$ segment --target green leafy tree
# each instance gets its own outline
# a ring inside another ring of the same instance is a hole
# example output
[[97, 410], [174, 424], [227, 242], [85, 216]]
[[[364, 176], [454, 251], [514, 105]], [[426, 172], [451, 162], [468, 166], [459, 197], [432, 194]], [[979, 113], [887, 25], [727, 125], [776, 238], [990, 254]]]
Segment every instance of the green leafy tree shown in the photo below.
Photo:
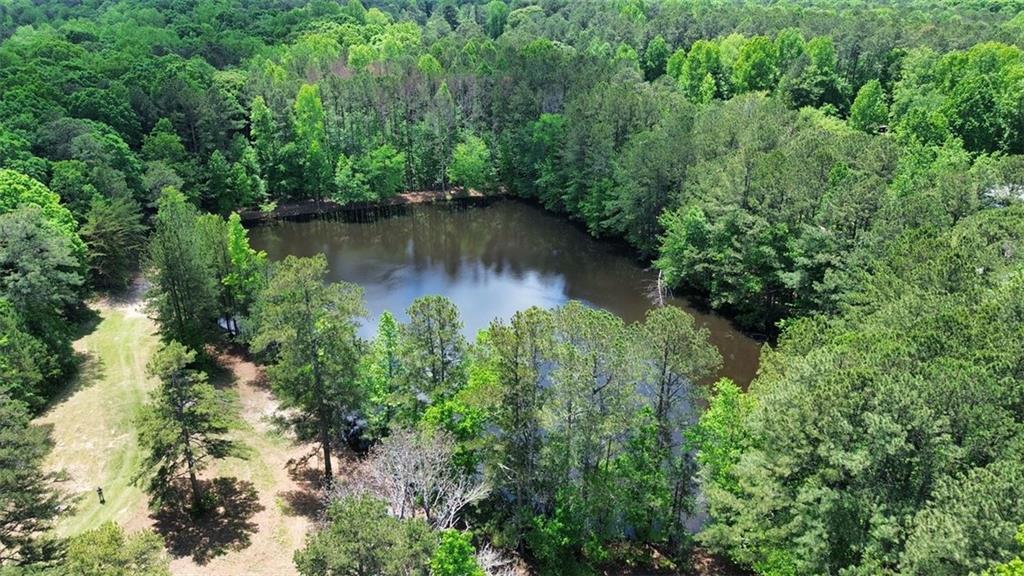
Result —
[[61, 566], [56, 572], [61, 575], [76, 576], [170, 576], [169, 558], [164, 548], [165, 544], [162, 537], [150, 530], [145, 530], [129, 535], [115, 522], [106, 522], [97, 528], [73, 537], [68, 542], [66, 556]]
[[805, 46], [806, 58], [802, 60], [806, 63], [788, 87], [789, 93], [795, 107], [812, 106], [818, 107], [829, 106], [834, 110], [844, 110], [846, 103], [846, 83], [839, 75], [836, 48], [831, 37], [822, 36], [811, 39]]
[[450, 529], [442, 532], [436, 549], [430, 561], [431, 574], [435, 576], [485, 576], [484, 572], [476, 560], [476, 551], [472, 543], [472, 538], [470, 534]]
[[324, 198], [330, 190], [334, 170], [330, 157], [327, 145], [325, 119], [325, 114], [318, 85], [304, 84], [299, 91], [294, 104], [294, 124], [295, 142], [301, 158], [305, 189], [318, 201]]
[[795, 28], [787, 28], [782, 30], [776, 35], [775, 42], [775, 48], [778, 59], [778, 66], [780, 73], [785, 74], [789, 72], [790, 68], [794, 66], [806, 52], [806, 44], [803, 36], [799, 29]]
[[684, 92], [690, 100], [697, 102], [710, 102], [713, 98], [724, 94], [724, 73], [719, 46], [715, 41], [705, 40], [697, 40], [687, 54], [678, 78]]
[[386, 143], [362, 156], [352, 159], [344, 155], [340, 156], [336, 166], [335, 181], [337, 192], [335, 198], [342, 203], [366, 201], [393, 197], [402, 190], [405, 174], [405, 155]]
[[47, 535], [64, 504], [64, 499], [54, 488], [54, 476], [42, 472], [43, 461], [51, 446], [47, 431], [31, 424], [31, 416], [25, 405], [0, 394], [0, 571], [5, 567], [26, 564], [53, 559], [56, 552], [54, 540]]
[[733, 381], [724, 378], [715, 383], [711, 400], [707, 411], [701, 415], [698, 425], [689, 434], [690, 441], [697, 450], [697, 458], [706, 482], [717, 490], [738, 491], [737, 480], [733, 472], [743, 451], [750, 447], [751, 439], [745, 427], [745, 420], [749, 415], [753, 406], [753, 399], [742, 391]]
[[361, 159], [361, 171], [364, 175], [365, 181], [375, 198], [380, 199], [387, 199], [399, 193], [403, 187], [405, 171], [405, 155], [390, 145], [386, 144], [371, 151]]
[[772, 40], [764, 36], [755, 36], [745, 42], [740, 51], [733, 68], [733, 81], [739, 92], [751, 91], [770, 90], [774, 88], [778, 72], [776, 60], [776, 53]]
[[79, 160], [63, 160], [54, 163], [48, 187], [60, 197], [61, 201], [75, 216], [79, 223], [83, 222], [94, 197], [100, 194], [91, 180], [88, 164]]
[[169, 119], [161, 118], [155, 125], [151, 132], [144, 139], [141, 152], [144, 159], [151, 161], [165, 161], [171, 166], [175, 166], [185, 162], [188, 158], [188, 153], [180, 137], [175, 131]]
[[241, 222], [240, 216], [235, 212], [228, 217], [227, 226], [226, 250], [230, 263], [230, 269], [222, 281], [230, 294], [233, 307], [229, 312], [235, 332], [238, 332], [238, 320], [247, 318], [251, 315], [256, 299], [267, 283], [269, 268], [266, 253], [252, 248], [249, 243], [248, 232]]
[[645, 77], [649, 81], [653, 81], [665, 73], [667, 61], [671, 52], [664, 37], [660, 35], [658, 35], [648, 43], [647, 47], [644, 53], [642, 65]]
[[638, 326], [638, 339], [643, 343], [653, 371], [654, 385], [653, 401], [655, 418], [659, 427], [659, 437], [663, 447], [671, 447], [673, 432], [679, 429], [682, 405], [693, 404], [694, 386], [713, 374], [721, 366], [721, 356], [715, 346], [710, 343], [707, 328], [697, 326], [692, 315], [674, 306], [663, 306], [649, 311], [643, 323]]
[[276, 119], [262, 96], [257, 96], [252, 103], [250, 113], [250, 137], [258, 164], [260, 177], [267, 183], [267, 192], [271, 198], [277, 197], [277, 188], [280, 178], [278, 170], [279, 152], [279, 130]]
[[368, 201], [373, 199], [372, 193], [366, 181], [365, 176], [359, 169], [359, 165], [343, 153], [337, 161], [334, 181], [336, 188], [335, 200], [343, 204]]
[[34, 205], [26, 206], [0, 215], [0, 267], [4, 272], [0, 277], [0, 297], [5, 298], [15, 309], [30, 333], [45, 340], [52, 352], [60, 351], [65, 345], [69, 326], [67, 318], [68, 313], [78, 302], [82, 282], [80, 261], [76, 256], [75, 245], [63, 234], [56, 230], [40, 207]]
[[196, 353], [177, 342], [171, 341], [155, 354], [147, 367], [147, 373], [161, 381], [152, 400], [140, 410], [137, 420], [140, 444], [144, 451], [143, 474], [148, 477], [147, 486], [158, 506], [168, 494], [177, 489], [176, 480], [184, 476], [188, 479], [194, 512], [201, 512], [212, 504], [206, 501], [198, 475], [211, 461], [242, 454], [242, 446], [227, 437], [228, 433], [238, 427], [231, 399], [208, 383], [206, 373], [189, 368], [195, 363]]
[[490, 37], [496, 39], [503, 33], [510, 11], [509, 6], [501, 0], [493, 0], [485, 5], [486, 15], [486, 20], [485, 29]]
[[487, 189], [493, 181], [494, 171], [490, 150], [486, 143], [476, 135], [468, 133], [463, 136], [463, 140], [455, 147], [452, 157], [451, 165], [447, 168], [447, 174], [451, 181], [470, 189]]
[[34, 205], [38, 207], [54, 231], [64, 236], [72, 248], [75, 258], [84, 258], [85, 246], [77, 234], [78, 226], [74, 216], [60, 201], [60, 197], [38, 181], [30, 177], [12, 170], [0, 169], [0, 214], [8, 213], [26, 205]]
[[923, 233], [917, 225], [893, 244], [861, 289], [876, 295], [870, 300], [854, 295], [855, 304], [838, 319], [806, 319], [790, 324], [778, 350], [766, 355], [757, 381], [751, 386], [750, 401], [733, 393], [713, 402], [708, 419], [714, 448], [700, 447], [706, 473], [714, 480], [706, 489], [714, 522], [703, 531], [703, 541], [762, 571], [786, 567], [797, 574], [846, 570], [870, 573], [950, 574], [979, 573], [1014, 553], [1013, 535], [1021, 515], [1020, 412], [1006, 392], [1014, 369], [1000, 358], [1020, 356], [1020, 341], [1010, 336], [1020, 294], [1019, 256], [1006, 254], [1005, 246], [1024, 237], [1022, 212], [1012, 208], [980, 212], [959, 221], [954, 228]]
[[541, 457], [543, 433], [541, 412], [547, 401], [546, 366], [554, 346], [552, 313], [535, 307], [515, 314], [509, 323], [493, 321], [489, 329], [492, 359], [498, 382], [497, 405], [495, 409], [495, 423], [502, 432], [497, 438], [495, 450], [500, 459], [492, 464], [499, 480], [497, 487], [508, 491], [513, 496], [509, 519], [515, 538], [520, 538], [530, 524], [534, 513], [542, 504], [542, 488]]
[[430, 573], [430, 561], [437, 542], [428, 524], [421, 519], [401, 520], [389, 515], [385, 503], [367, 495], [344, 497], [333, 502], [328, 508], [325, 528], [308, 536], [305, 547], [294, 554], [299, 573], [305, 576], [327, 576], [337, 574], [346, 574], [354, 576], [426, 576]]
[[360, 386], [364, 393], [364, 402], [363, 411], [367, 414], [369, 423], [369, 437], [379, 438], [385, 435], [400, 404], [398, 396], [398, 384], [400, 365], [400, 326], [394, 315], [389, 311], [384, 311], [378, 323], [377, 335], [370, 347], [368, 353], [363, 356], [359, 368]]
[[205, 180], [204, 205], [211, 207], [214, 211], [220, 214], [225, 214], [240, 205], [237, 192], [234, 188], [234, 184], [232, 176], [231, 165], [220, 150], [215, 150], [205, 165], [206, 182]]
[[[995, 566], [985, 572], [983, 576], [1020, 576], [1024, 575], [1024, 558], [1019, 556], [1009, 561]], [[1024, 551], [1024, 525], [1022, 525], [1018, 531], [1016, 539], [1022, 551]]]
[[851, 107], [849, 122], [852, 127], [870, 133], [877, 133], [880, 126], [885, 125], [888, 120], [889, 111], [885, 99], [885, 95], [881, 83], [877, 80], [872, 80], [861, 87]]
[[255, 307], [256, 331], [251, 344], [255, 352], [271, 352], [271, 364], [268, 374], [276, 392], [287, 407], [299, 409], [304, 419], [297, 423], [300, 429], [314, 432], [323, 453], [325, 479], [329, 484], [333, 478], [331, 448], [344, 431], [343, 412], [359, 406], [356, 371], [362, 347], [356, 336], [357, 318], [365, 314], [361, 288], [345, 283], [323, 284], [328, 264], [323, 255], [310, 258], [289, 257], [274, 267], [268, 286], [260, 294]]

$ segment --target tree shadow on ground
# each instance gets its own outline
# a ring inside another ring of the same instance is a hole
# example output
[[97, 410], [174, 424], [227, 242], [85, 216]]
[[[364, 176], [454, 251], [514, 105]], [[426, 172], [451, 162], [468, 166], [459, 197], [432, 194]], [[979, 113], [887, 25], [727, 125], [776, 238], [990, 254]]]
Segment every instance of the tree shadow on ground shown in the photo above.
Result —
[[50, 398], [45, 404], [43, 413], [50, 411], [67, 401], [79, 391], [91, 386], [103, 380], [106, 375], [106, 369], [102, 358], [92, 352], [75, 352], [74, 357], [75, 365], [74, 372], [66, 385], [62, 388], [54, 389], [50, 394]]
[[202, 481], [202, 488], [213, 504], [212, 508], [197, 515], [193, 514], [191, 506], [191, 494], [185, 481], [179, 482], [159, 510], [152, 514], [155, 530], [165, 538], [168, 551], [175, 557], [191, 556], [198, 565], [205, 565], [213, 558], [231, 551], [241, 550], [251, 545], [251, 536], [259, 529], [252, 517], [265, 508], [259, 502], [258, 493], [252, 483], [234, 478], [217, 478]]
[[282, 491], [277, 494], [287, 505], [287, 511], [290, 515], [301, 516], [314, 520], [319, 518], [324, 507], [323, 478], [321, 471], [309, 465], [309, 461], [316, 453], [315, 451], [301, 458], [289, 460], [287, 465], [289, 477], [298, 485], [298, 489]]

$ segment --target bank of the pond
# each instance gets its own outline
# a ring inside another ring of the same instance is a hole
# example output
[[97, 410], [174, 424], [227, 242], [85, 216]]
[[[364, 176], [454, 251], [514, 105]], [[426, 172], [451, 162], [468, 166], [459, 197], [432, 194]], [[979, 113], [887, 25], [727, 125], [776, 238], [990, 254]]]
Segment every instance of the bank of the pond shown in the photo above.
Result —
[[379, 210], [389, 208], [458, 200], [463, 201], [482, 200], [501, 197], [503, 193], [487, 193], [470, 189], [452, 189], [444, 191], [408, 191], [389, 198], [379, 200], [341, 204], [329, 199], [321, 200], [306, 200], [279, 204], [271, 210], [248, 209], [239, 212], [242, 221], [248, 223], [271, 222], [277, 220], [307, 218], [341, 213]]

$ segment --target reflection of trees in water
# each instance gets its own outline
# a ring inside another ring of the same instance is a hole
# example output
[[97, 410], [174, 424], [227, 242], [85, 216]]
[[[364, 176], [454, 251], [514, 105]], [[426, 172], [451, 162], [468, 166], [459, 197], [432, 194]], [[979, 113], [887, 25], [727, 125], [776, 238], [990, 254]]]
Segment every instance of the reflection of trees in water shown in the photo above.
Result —
[[[582, 300], [612, 311], [628, 321], [640, 320], [652, 305], [647, 294], [657, 274], [640, 266], [623, 247], [591, 238], [585, 231], [560, 217], [520, 201], [500, 200], [486, 205], [438, 204], [397, 208], [382, 215], [338, 215], [310, 221], [272, 224], [252, 231], [253, 245], [268, 252], [272, 260], [290, 254], [307, 256], [322, 252], [328, 255], [333, 279], [388, 286], [406, 270], [421, 278], [427, 273], [442, 274], [449, 284], [470, 283], [480, 285], [488, 274], [520, 280], [534, 274], [547, 286], [558, 286], [564, 298]], [[723, 318], [691, 310], [684, 301], [673, 299], [669, 302], [689, 309], [711, 332], [713, 342], [719, 347], [728, 367], [725, 373], [742, 382], [749, 381], [756, 366], [759, 346], [738, 332]]]

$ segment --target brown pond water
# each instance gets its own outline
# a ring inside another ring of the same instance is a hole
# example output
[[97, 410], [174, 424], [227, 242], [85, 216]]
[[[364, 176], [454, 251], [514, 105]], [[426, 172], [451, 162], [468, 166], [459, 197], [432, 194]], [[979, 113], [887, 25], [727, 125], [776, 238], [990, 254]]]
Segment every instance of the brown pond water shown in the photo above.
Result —
[[[352, 216], [334, 216], [303, 221], [280, 221], [255, 227], [250, 232], [252, 246], [266, 251], [272, 261], [290, 255], [309, 256], [324, 252], [328, 260], [330, 279], [357, 283], [364, 288], [369, 316], [361, 332], [372, 337], [380, 314], [388, 309], [404, 320], [404, 311], [415, 298], [429, 294], [442, 294], [459, 306], [468, 339], [497, 317], [508, 319], [517, 311], [533, 306], [556, 307], [574, 299], [613, 312], [628, 322], [640, 320], [651, 306], [658, 273], [644, 268], [624, 246], [594, 239], [574, 224], [532, 205], [514, 200], [498, 200], [486, 203], [418, 205], [394, 209], [392, 215], [353, 221]], [[711, 339], [724, 356], [720, 376], [729, 376], [745, 387], [756, 373], [760, 343], [736, 330], [726, 318], [692, 309], [683, 299], [669, 298], [670, 303], [687, 309], [710, 331]]]

